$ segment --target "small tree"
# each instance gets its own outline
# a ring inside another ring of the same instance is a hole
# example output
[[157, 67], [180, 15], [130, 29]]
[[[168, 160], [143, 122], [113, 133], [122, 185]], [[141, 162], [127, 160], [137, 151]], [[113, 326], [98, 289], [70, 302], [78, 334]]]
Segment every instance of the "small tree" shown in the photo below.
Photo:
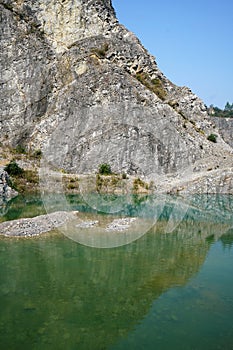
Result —
[[19, 166], [13, 159], [4, 169], [11, 177], [11, 175], [15, 176], [19, 176], [23, 174], [24, 170], [20, 167]]
[[217, 143], [217, 135], [213, 134], [210, 134], [207, 138], [208, 140], [212, 142]]
[[228, 111], [232, 111], [233, 109], [233, 102], [231, 105], [228, 101], [225, 106], [225, 109], [223, 110]]
[[104, 163], [100, 165], [99, 166], [99, 174], [104, 175], [108, 175], [112, 174], [111, 166], [108, 164]]

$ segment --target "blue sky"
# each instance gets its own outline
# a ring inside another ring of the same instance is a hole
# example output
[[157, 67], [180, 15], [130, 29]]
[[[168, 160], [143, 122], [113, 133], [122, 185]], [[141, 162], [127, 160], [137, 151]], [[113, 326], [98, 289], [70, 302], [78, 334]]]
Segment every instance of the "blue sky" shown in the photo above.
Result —
[[146, 0], [111, 0], [116, 11], [119, 21], [136, 34], [148, 51], [156, 57], [156, 61], [160, 69], [171, 81], [180, 86], [187, 86], [202, 99], [208, 107], [211, 103], [223, 109], [227, 101], [233, 104], [233, 0]]

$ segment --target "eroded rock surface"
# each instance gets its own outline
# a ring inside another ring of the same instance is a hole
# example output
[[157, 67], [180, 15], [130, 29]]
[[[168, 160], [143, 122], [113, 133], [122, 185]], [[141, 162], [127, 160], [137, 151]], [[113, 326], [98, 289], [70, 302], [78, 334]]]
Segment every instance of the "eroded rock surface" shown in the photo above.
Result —
[[68, 0], [62, 1], [0, 0], [1, 59], [0, 64], [2, 90], [1, 95], [1, 143], [13, 145], [23, 145], [30, 149], [42, 149], [45, 158], [56, 167], [74, 173], [91, 173], [96, 171], [100, 163], [110, 163], [114, 172], [125, 172], [132, 175], [143, 176], [156, 182], [162, 176], [181, 176], [188, 167], [193, 174], [197, 172], [206, 176], [210, 170], [209, 160], [219, 169], [224, 171], [233, 166], [231, 147], [225, 143], [219, 134], [217, 145], [206, 139], [212, 133], [218, 134], [207, 113], [206, 108], [201, 100], [186, 87], [177, 87], [165, 77], [158, 68], [154, 57], [149, 54], [136, 37], [118, 22], [110, 0]]

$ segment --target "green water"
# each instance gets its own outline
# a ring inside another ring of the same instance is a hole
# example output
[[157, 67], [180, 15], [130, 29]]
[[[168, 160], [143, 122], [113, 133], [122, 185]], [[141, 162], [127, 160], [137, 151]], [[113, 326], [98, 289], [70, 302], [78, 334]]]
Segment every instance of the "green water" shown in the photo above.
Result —
[[[192, 205], [184, 218], [171, 233], [166, 233], [167, 222], [171, 213], [171, 206], [167, 205], [158, 222], [149, 232], [133, 243], [113, 249], [96, 249], [83, 246], [58, 233], [47, 235], [32, 239], [0, 238], [0, 349], [62, 349], [99, 350], [146, 349], [213, 350], [218, 349], [233, 350], [233, 234], [231, 218], [232, 208], [232, 197], [227, 197], [191, 198]], [[21, 216], [36, 215], [43, 212], [40, 199], [36, 197], [19, 199], [11, 203], [2, 220]], [[135, 205], [127, 208], [127, 214], [133, 213], [141, 206], [147, 207], [145, 201], [137, 200]], [[85, 208], [78, 198], [71, 197], [70, 204], [91, 212], [90, 208]], [[153, 209], [148, 204], [148, 211]]]

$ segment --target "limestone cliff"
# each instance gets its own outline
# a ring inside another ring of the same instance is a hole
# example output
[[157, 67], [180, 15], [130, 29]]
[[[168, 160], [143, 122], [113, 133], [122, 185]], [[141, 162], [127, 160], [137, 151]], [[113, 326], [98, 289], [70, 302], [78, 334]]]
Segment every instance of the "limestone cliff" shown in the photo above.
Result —
[[233, 147], [233, 118], [214, 117], [212, 117], [212, 119], [216, 126], [217, 126], [220, 133], [224, 140], [232, 147]]
[[[58, 167], [63, 168], [70, 172], [85, 173], [96, 171], [100, 163], [110, 163], [114, 171], [143, 176], [159, 181], [163, 179], [161, 187], [175, 177], [181, 180], [185, 177], [187, 184], [194, 179], [199, 183], [213, 170], [218, 173], [213, 178], [222, 178], [223, 171], [232, 167], [232, 150], [223, 140], [209, 118], [203, 102], [186, 87], [177, 87], [164, 76], [158, 68], [154, 57], [149, 54], [136, 37], [118, 22], [110, 0], [0, 0], [1, 59], [0, 63], [1, 79], [1, 116], [0, 123], [2, 144], [10, 144], [14, 147], [20, 144], [33, 149], [43, 149], [44, 155]], [[217, 145], [211, 142], [206, 138], [212, 133], [219, 135]], [[183, 190], [188, 187], [183, 186], [178, 189]]]

